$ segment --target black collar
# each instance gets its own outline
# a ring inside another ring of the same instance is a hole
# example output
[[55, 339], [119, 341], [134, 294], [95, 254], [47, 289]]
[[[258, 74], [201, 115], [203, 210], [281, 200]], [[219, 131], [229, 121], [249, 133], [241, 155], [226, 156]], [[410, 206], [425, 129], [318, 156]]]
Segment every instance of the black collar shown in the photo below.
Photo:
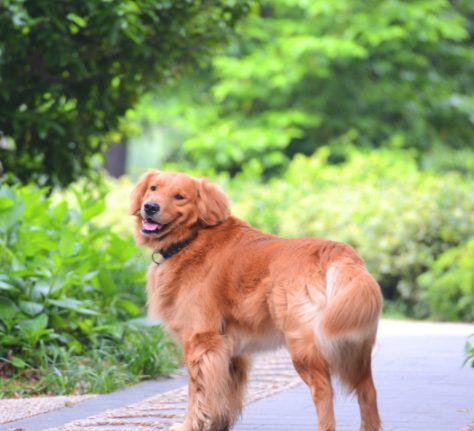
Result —
[[172, 244], [172, 245], [165, 249], [161, 249], [153, 252], [152, 257], [153, 262], [160, 266], [160, 262], [157, 262], [154, 257], [155, 254], [159, 253], [164, 259], [168, 259], [182, 250], [192, 242], [193, 242], [195, 238], [193, 237], [185, 241]]

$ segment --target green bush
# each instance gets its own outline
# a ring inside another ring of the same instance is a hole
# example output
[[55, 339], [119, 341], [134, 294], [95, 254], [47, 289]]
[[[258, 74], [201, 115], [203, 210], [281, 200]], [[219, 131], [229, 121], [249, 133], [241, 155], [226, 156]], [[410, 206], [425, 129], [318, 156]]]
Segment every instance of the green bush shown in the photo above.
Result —
[[[396, 301], [406, 315], [420, 318], [451, 319], [472, 319], [472, 258], [458, 263], [458, 277], [463, 277], [464, 287], [452, 285], [442, 278], [431, 286], [427, 278], [418, 278], [422, 273], [436, 274], [448, 257], [454, 262], [459, 254], [455, 249], [474, 236], [474, 177], [448, 170], [444, 175], [418, 169], [414, 154], [408, 151], [383, 149], [364, 153], [353, 151], [347, 153], [348, 161], [338, 165], [328, 164], [329, 148], [323, 147], [311, 157], [299, 155], [290, 163], [289, 168], [282, 177], [263, 184], [254, 179], [250, 169], [233, 180], [223, 180], [222, 184], [234, 202], [233, 212], [259, 229], [285, 237], [312, 236], [347, 242], [356, 248], [380, 284], [387, 302]], [[440, 313], [441, 308], [452, 312]]]
[[474, 238], [466, 243], [448, 250], [439, 256], [437, 260], [431, 265], [430, 270], [423, 274], [419, 278], [419, 283], [425, 290], [423, 297], [423, 301], [431, 316], [439, 320], [451, 320], [456, 321], [461, 320], [474, 322]]
[[[122, 237], [110, 231], [110, 227], [99, 227], [91, 221], [101, 214], [107, 214], [103, 190], [94, 190], [91, 194], [85, 189], [73, 191], [77, 200], [76, 209], [70, 207], [66, 199], [54, 204], [45, 196], [45, 189], [36, 190], [32, 187], [10, 188], [2, 185], [0, 192], [0, 356], [10, 366], [2, 368], [2, 373], [8, 377], [22, 370], [26, 374], [34, 371], [44, 379], [50, 375], [56, 379], [51, 387], [36, 385], [35, 391], [50, 390], [59, 394], [74, 391], [75, 373], [83, 391], [110, 391], [127, 382], [137, 381], [145, 375], [153, 377], [173, 367], [176, 347], [164, 336], [161, 327], [149, 327], [143, 324], [142, 312], [145, 302], [143, 287], [147, 261], [129, 236]], [[58, 368], [58, 373], [49, 373], [50, 368]], [[101, 370], [94, 365], [106, 363]]]
[[[471, 367], [474, 368], [474, 345], [472, 345], [470, 341], [467, 341], [465, 347], [465, 351], [466, 357], [463, 365], [464, 365], [470, 361], [471, 361]], [[472, 334], [472, 335], [467, 338], [469, 339], [474, 337], [474, 334]]]

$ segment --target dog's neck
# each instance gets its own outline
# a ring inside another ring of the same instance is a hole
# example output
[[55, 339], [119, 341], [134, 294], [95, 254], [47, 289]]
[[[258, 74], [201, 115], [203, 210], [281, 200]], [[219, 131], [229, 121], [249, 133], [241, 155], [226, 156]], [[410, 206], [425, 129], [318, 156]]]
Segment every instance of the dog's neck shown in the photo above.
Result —
[[[168, 259], [181, 251], [195, 240], [199, 234], [199, 230], [195, 232], [196, 236], [191, 237], [183, 241], [180, 241], [173, 243], [167, 247], [162, 248], [154, 251], [152, 255], [152, 260], [159, 266], [164, 260]], [[202, 229], [209, 229], [217, 227], [222, 225], [228, 221], [227, 221], [210, 226], [206, 226], [200, 228]], [[158, 261], [154, 259], [155, 254], [160, 254], [161, 258]]]
[[167, 259], [178, 253], [194, 241], [195, 237], [192, 237], [184, 241], [171, 244], [169, 247], [153, 252], [152, 256], [152, 260], [159, 265], [160, 263], [155, 260], [154, 257], [155, 254], [158, 253], [162, 256], [163, 259]]
[[178, 253], [192, 242], [194, 241], [195, 237], [192, 237], [184, 241], [175, 243], [171, 245], [165, 249], [160, 249], [158, 253], [166, 259]]

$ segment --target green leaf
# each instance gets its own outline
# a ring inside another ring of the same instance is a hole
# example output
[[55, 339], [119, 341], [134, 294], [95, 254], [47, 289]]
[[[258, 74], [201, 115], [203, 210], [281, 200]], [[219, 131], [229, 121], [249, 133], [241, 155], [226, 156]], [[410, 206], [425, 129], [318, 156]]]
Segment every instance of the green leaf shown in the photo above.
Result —
[[31, 274], [34, 274], [34, 271], [28, 270], [27, 270], [25, 265], [23, 259], [20, 259], [16, 256], [12, 256], [12, 262], [11, 267], [13, 271], [14, 272], [10, 272], [11, 277], [17, 276], [15, 272], [21, 272], [25, 271]]
[[28, 240], [27, 234], [22, 228], [18, 233], [17, 242], [17, 246], [20, 251], [27, 257], [32, 256], [35, 254], [34, 249]]
[[4, 281], [0, 281], [0, 290], [5, 290], [17, 293], [18, 291], [19, 293], [19, 289], [12, 285]]
[[125, 299], [120, 299], [122, 300], [117, 301], [117, 305], [121, 307], [127, 311], [130, 314], [134, 316], [140, 314], [140, 308], [130, 301]]
[[11, 199], [7, 197], [0, 197], [0, 211], [4, 210], [14, 205], [14, 201]]
[[17, 307], [15, 303], [10, 299], [4, 296], [0, 296], [0, 320], [6, 321], [10, 321], [16, 315], [17, 311]]
[[19, 302], [19, 308], [26, 314], [31, 315], [29, 316], [34, 316], [40, 313], [44, 308], [43, 304], [36, 303], [28, 301], [24, 301], [22, 300], [20, 301]]
[[57, 205], [54, 209], [52, 214], [54, 218], [58, 221], [63, 221], [67, 214], [68, 209], [68, 205], [67, 201], [63, 201]]
[[43, 230], [27, 230], [21, 229], [18, 236], [18, 246], [23, 253], [27, 256], [33, 256], [37, 254], [41, 250], [49, 250], [49, 251], [57, 249], [58, 247], [57, 243], [51, 240], [47, 233]]
[[59, 244], [59, 253], [61, 257], [66, 258], [70, 257], [73, 253], [75, 248], [75, 240], [76, 236], [71, 232], [68, 230], [64, 230], [61, 236], [61, 238]]
[[95, 332], [105, 332], [110, 334], [117, 338], [121, 338], [123, 336], [124, 328], [122, 323], [118, 322], [114, 322], [109, 324], [95, 327], [92, 330]]
[[44, 313], [32, 319], [24, 319], [19, 321], [18, 324], [19, 328], [26, 334], [30, 335], [40, 336], [52, 331], [46, 329], [48, 322], [48, 315]]
[[[49, 258], [38, 254], [33, 257], [31, 267], [36, 267], [39, 269], [43, 270], [47, 269], [48, 270], [52, 270], [55, 268], [52, 259]], [[57, 243], [56, 246], [57, 248]]]
[[100, 313], [94, 310], [87, 308], [78, 308], [75, 310], [79, 313], [87, 315], [100, 315]]
[[146, 281], [146, 278], [147, 270], [140, 270], [142, 271], [137, 271], [133, 273], [130, 277], [130, 282], [137, 282], [137, 283]]
[[129, 259], [138, 252], [138, 248], [131, 243], [131, 242], [120, 239], [117, 235], [113, 235], [113, 236], [110, 242], [110, 246], [107, 250], [108, 253], [115, 257], [119, 260], [123, 262], [127, 261]]
[[0, 197], [6, 197], [10, 199], [11, 201], [16, 202], [17, 199], [15, 191], [11, 188], [6, 186], [0, 186]]
[[76, 321], [77, 324], [80, 329], [83, 333], [87, 335], [91, 335], [93, 332], [93, 325], [91, 320], [89, 319], [84, 319], [83, 321], [79, 320]]
[[37, 282], [36, 282], [32, 290], [31, 298], [34, 299], [38, 299], [42, 297], [46, 297], [50, 291], [51, 288], [49, 283], [45, 280], [41, 280]]
[[79, 344], [79, 343], [72, 335], [68, 334], [61, 334], [59, 338], [60, 341], [66, 344], [70, 345], [75, 344]]
[[98, 275], [99, 271], [92, 271], [84, 274], [82, 278], [82, 281], [85, 282], [89, 281]]
[[68, 326], [66, 320], [62, 318], [59, 314], [55, 313], [51, 313], [50, 315], [50, 319], [49, 321], [50, 327], [62, 329], [66, 329]]
[[133, 41], [134, 41], [138, 46], [141, 42], [140, 38], [131, 31], [127, 30], [125, 30], [125, 34]]
[[26, 364], [23, 360], [17, 357], [12, 357], [10, 360], [11, 363], [14, 367], [23, 369], [24, 367], [25, 369]]
[[37, 332], [46, 329], [46, 328], [48, 324], [48, 315], [43, 313], [32, 320], [29, 326], [29, 328], [35, 332]]
[[98, 278], [100, 286], [104, 294], [108, 296], [109, 295], [113, 294], [117, 289], [117, 288], [114, 282], [110, 276], [105, 270], [101, 270], [98, 275]]
[[106, 204], [105, 200], [103, 200], [97, 202], [88, 208], [83, 211], [82, 216], [83, 221], [89, 221], [94, 217], [104, 212], [106, 208]]
[[36, 276], [38, 275], [36, 272], [29, 269], [23, 269], [19, 270], [16, 270], [12, 272], [8, 273], [13, 277], [23, 277]]
[[80, 306], [85, 304], [84, 302], [71, 298], [57, 299], [59, 300], [48, 299], [48, 302], [59, 307], [67, 309], [71, 309], [83, 314], [94, 315], [98, 315], [99, 313], [93, 310], [86, 308], [81, 308]]
[[23, 200], [18, 202], [11, 206], [1, 211], [0, 212], [0, 229], [4, 232], [8, 231], [20, 218], [26, 209], [26, 205]]
[[76, 189], [72, 187], [71, 188], [78, 202], [80, 208], [83, 210], [85, 209], [86, 204], [83, 198], [81, 193]]
[[22, 337], [20, 336], [16, 336], [6, 335], [1, 338], [2, 345], [18, 345], [19, 341], [21, 341]]
[[53, 255], [52, 253], [51, 259], [53, 263], [56, 270], [56, 271], [62, 268], [63, 261], [61, 257], [58, 253], [54, 253]]
[[70, 280], [66, 280], [65, 276], [61, 274], [55, 278], [53, 283], [51, 287], [50, 294], [53, 294], [63, 289], [66, 284], [66, 281], [71, 281], [71, 278], [68, 279]]
[[79, 305], [83, 305], [85, 303], [82, 301], [71, 298], [64, 298], [62, 299], [48, 299], [48, 302], [59, 307], [64, 308], [70, 309], [77, 310]]
[[87, 23], [85, 19], [73, 13], [70, 13], [66, 15], [66, 18], [73, 22], [80, 27], [81, 27], [83, 28], [87, 26]]

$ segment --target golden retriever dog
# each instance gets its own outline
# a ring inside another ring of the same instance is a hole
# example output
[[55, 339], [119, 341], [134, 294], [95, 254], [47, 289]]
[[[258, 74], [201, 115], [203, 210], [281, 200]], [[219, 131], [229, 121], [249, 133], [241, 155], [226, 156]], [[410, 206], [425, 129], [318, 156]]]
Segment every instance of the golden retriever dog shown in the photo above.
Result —
[[317, 238], [285, 239], [261, 232], [230, 214], [229, 199], [222, 189], [205, 178], [195, 178], [183, 173], [151, 170], [141, 177], [131, 196], [131, 214], [136, 217], [136, 242], [162, 255], [149, 267], [147, 289], [150, 318], [160, 317], [182, 346], [189, 377], [189, 407], [185, 422], [174, 429], [181, 431], [228, 431], [241, 414], [245, 394], [251, 353], [284, 345], [288, 347], [295, 369], [310, 388], [317, 414], [319, 431], [331, 431], [336, 429], [333, 407], [333, 391], [331, 376], [337, 376], [348, 391], [357, 393], [361, 416], [361, 431], [379, 431], [381, 426], [371, 368], [371, 351], [375, 340], [382, 299], [379, 286], [365, 267], [362, 259], [350, 245]]

